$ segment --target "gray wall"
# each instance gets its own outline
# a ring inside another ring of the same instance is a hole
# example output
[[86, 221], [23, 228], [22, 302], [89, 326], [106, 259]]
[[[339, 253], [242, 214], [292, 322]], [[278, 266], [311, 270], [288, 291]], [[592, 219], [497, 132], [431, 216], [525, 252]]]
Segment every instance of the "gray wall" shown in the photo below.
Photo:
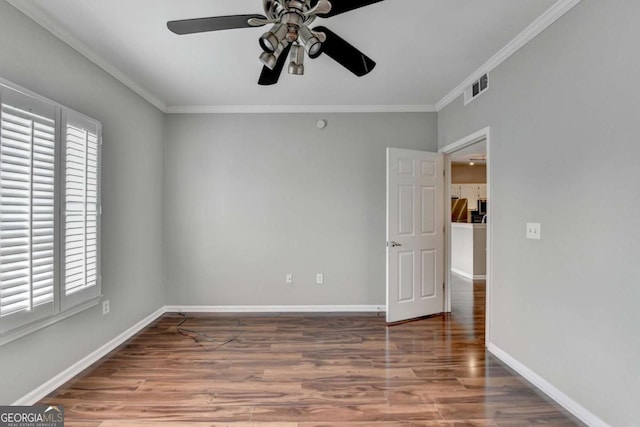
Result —
[[103, 193], [102, 292], [110, 301], [111, 313], [103, 318], [100, 307], [95, 307], [45, 329], [0, 347], [0, 403], [9, 404], [62, 371], [163, 305], [165, 296], [162, 268], [162, 220], [163, 114], [48, 32], [27, 18], [4, 1], [0, 1], [0, 77], [15, 83], [101, 121], [103, 125]]
[[[639, 4], [636, 0], [584, 1], [491, 74], [491, 90], [465, 108], [459, 98], [438, 115], [432, 114], [384, 114], [321, 115], [330, 122], [323, 132], [314, 128], [318, 115], [230, 115], [172, 116], [166, 119], [164, 152], [166, 173], [163, 177], [163, 115], [49, 33], [0, 0], [0, 76], [100, 120], [104, 127], [103, 293], [111, 300], [112, 313], [104, 318], [97, 307], [0, 348], [0, 403], [10, 403], [44, 382], [164, 304], [163, 254], [169, 304], [226, 305], [274, 304], [384, 304], [384, 146], [435, 150], [436, 138], [441, 147], [489, 124], [492, 128], [492, 179], [493, 253], [492, 342], [613, 426], [640, 425], [640, 415], [635, 406], [639, 380], [640, 341], [636, 330], [639, 324], [640, 222], [634, 220], [639, 207], [640, 151], [634, 125], [640, 115], [634, 81], [640, 73], [640, 60], [637, 54]], [[542, 222], [542, 241], [524, 240], [526, 221]], [[326, 273], [325, 285], [312, 284], [316, 272]], [[294, 285], [283, 284], [287, 272], [294, 273]]]
[[[362, 305], [385, 304], [385, 147], [391, 146], [435, 151], [437, 144], [437, 114], [369, 114], [171, 115], [166, 120], [165, 161], [165, 268], [168, 291], [167, 303], [182, 305]], [[325, 285], [315, 285], [315, 273], [325, 273]], [[326, 129], [318, 130], [314, 124], [322, 117], [328, 121]], [[293, 273], [294, 284], [285, 284], [285, 273]]]
[[[639, 308], [640, 200], [640, 146], [638, 137], [640, 56], [638, 52], [640, 4], [637, 0], [598, 1], [585, 0], [489, 75], [491, 90], [464, 108], [461, 97], [438, 114], [440, 148], [490, 124], [491, 128], [491, 213], [493, 220], [492, 342], [556, 386], [580, 404], [613, 426], [639, 426], [638, 393], [640, 386], [640, 312]], [[525, 240], [525, 222], [542, 222], [541, 241]]]

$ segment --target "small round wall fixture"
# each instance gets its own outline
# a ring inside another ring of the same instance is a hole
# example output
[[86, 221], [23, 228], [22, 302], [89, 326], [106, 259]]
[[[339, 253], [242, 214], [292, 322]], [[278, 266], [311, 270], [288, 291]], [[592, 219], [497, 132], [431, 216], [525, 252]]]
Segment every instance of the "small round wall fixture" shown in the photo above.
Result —
[[316, 124], [317, 128], [319, 129], [323, 129], [325, 128], [327, 124], [326, 120], [318, 120]]

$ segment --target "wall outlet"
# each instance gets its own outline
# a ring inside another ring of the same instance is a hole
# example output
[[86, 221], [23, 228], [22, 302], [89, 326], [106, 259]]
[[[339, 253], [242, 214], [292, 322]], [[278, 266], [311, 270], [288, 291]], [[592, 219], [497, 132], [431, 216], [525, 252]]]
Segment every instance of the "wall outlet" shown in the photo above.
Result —
[[288, 284], [292, 284], [293, 282], [293, 277], [291, 273], [287, 273], [289, 274], [286, 274], [286, 283]]
[[318, 273], [316, 276], [316, 284], [323, 284], [324, 282], [324, 275], [322, 273]]
[[103, 315], [107, 315], [110, 311], [110, 307], [109, 300], [106, 300], [102, 302], [102, 313]]
[[527, 223], [526, 226], [526, 235], [527, 239], [531, 239], [540, 240], [541, 238], [541, 224], [539, 223]]

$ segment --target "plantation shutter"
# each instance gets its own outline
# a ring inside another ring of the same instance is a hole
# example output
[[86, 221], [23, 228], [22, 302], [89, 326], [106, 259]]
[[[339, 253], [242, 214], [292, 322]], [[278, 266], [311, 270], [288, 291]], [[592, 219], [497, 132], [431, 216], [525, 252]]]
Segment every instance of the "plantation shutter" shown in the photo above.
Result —
[[56, 105], [2, 86], [0, 90], [0, 309], [0, 333], [53, 314], [56, 281], [55, 244], [55, 215]]
[[100, 158], [100, 124], [79, 114], [68, 111], [63, 116], [63, 199], [64, 215], [62, 277], [63, 283], [62, 310], [96, 297], [100, 295], [99, 277], [100, 197], [99, 190], [100, 176], [99, 172]]

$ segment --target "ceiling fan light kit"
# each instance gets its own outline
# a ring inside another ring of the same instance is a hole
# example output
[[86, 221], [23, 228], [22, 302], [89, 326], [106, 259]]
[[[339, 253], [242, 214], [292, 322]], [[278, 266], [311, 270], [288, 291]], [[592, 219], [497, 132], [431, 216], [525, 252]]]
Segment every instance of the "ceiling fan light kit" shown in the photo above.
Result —
[[301, 45], [294, 45], [291, 50], [290, 65], [289, 63], [288, 73], [294, 75], [304, 75], [304, 51]]
[[285, 39], [288, 30], [287, 25], [280, 23], [274, 25], [270, 31], [263, 34], [259, 39], [259, 43], [264, 52], [273, 53], [281, 42]]
[[265, 15], [237, 15], [190, 19], [167, 22], [168, 29], [179, 35], [239, 28], [257, 27], [269, 24], [274, 25], [259, 38], [259, 44], [263, 51], [259, 58], [264, 65], [259, 81], [259, 85], [272, 85], [277, 83], [289, 54], [290, 60], [287, 70], [290, 75], [304, 75], [304, 53], [312, 59], [318, 58], [324, 53], [360, 78], [372, 71], [376, 63], [333, 32], [322, 26], [309, 28], [317, 17], [327, 18], [359, 8], [383, 1], [379, 0], [315, 0], [263, 0], [263, 4]]
[[323, 33], [316, 33], [312, 32], [307, 26], [299, 28], [298, 33], [299, 37], [303, 44], [307, 53], [310, 58], [314, 59], [318, 57], [322, 54], [322, 43], [319, 39], [326, 39], [326, 35]]
[[259, 58], [260, 60], [268, 69], [273, 70], [276, 66], [280, 57], [284, 51], [288, 51], [291, 46], [288, 41], [283, 41], [277, 45], [274, 51], [270, 52], [266, 51], [261, 54]]

